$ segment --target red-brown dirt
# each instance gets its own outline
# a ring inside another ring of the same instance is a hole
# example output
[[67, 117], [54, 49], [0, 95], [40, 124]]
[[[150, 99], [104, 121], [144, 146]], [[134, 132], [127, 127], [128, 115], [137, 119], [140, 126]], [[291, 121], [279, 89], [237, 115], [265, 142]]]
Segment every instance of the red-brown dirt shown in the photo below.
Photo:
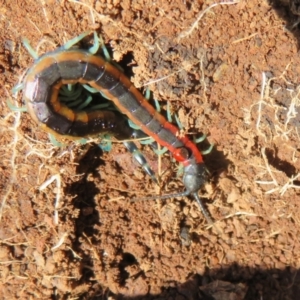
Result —
[[[0, 70], [1, 74], [0, 131], [0, 299], [267, 299], [296, 299], [300, 294], [300, 239], [300, 189], [299, 115], [299, 36], [297, 6], [289, 10], [288, 1], [244, 0], [233, 2], [176, 0], [172, 1], [120, 0], [0, 1]], [[200, 194], [215, 222], [213, 226], [209, 226], [194, 201], [188, 197], [163, 200], [129, 202], [132, 198], [183, 191], [184, 186], [175, 164], [167, 153], [160, 160], [149, 146], [141, 147], [151, 166], [160, 177], [160, 188], [141, 170], [121, 143], [114, 143], [111, 152], [104, 152], [94, 143], [79, 145], [71, 141], [64, 147], [58, 147], [49, 142], [48, 135], [39, 128], [26, 112], [14, 112], [7, 107], [7, 98], [16, 106], [23, 106], [21, 93], [16, 97], [10, 92], [34, 61], [21, 42], [25, 36], [40, 54], [54, 49], [86, 30], [96, 30], [110, 46], [114, 60], [120, 63], [138, 88], [149, 87], [164, 109], [168, 101], [189, 134], [207, 134], [207, 141], [215, 147], [204, 159], [211, 176]], [[59, 221], [53, 221], [56, 213]]]

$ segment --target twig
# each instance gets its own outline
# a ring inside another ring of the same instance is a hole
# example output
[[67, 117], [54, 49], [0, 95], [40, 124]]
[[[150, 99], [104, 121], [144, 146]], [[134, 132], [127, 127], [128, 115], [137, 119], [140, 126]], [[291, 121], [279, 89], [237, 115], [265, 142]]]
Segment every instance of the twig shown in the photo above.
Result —
[[49, 186], [55, 179], [57, 183], [56, 198], [54, 208], [54, 224], [57, 225], [58, 225], [59, 220], [58, 215], [59, 202], [61, 194], [61, 178], [60, 174], [55, 174], [57, 175], [54, 175], [49, 179], [42, 184], [39, 188], [39, 190], [43, 190], [48, 186]]
[[215, 3], [211, 5], [199, 14], [199, 15], [196, 20], [188, 30], [183, 32], [179, 34], [178, 38], [179, 40], [190, 35], [193, 31], [198, 25], [199, 22], [206, 13], [214, 7], [220, 5], [229, 5], [236, 4], [240, 2], [240, 0], [236, 1], [230, 1]]

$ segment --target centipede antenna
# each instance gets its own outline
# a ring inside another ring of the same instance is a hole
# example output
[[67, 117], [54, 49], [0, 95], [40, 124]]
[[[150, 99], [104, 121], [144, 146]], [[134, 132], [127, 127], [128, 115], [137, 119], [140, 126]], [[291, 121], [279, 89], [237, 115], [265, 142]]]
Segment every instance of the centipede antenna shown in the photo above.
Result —
[[[150, 196], [151, 197], [137, 198], [131, 199], [130, 202], [142, 201], [153, 200], [162, 200], [171, 198], [184, 197], [190, 195], [190, 193], [189, 191], [185, 191], [181, 193], [180, 193], [164, 195]], [[214, 223], [209, 213], [205, 207], [202, 201], [199, 197], [197, 193], [194, 193], [192, 194], [196, 201], [201, 211], [209, 224], [210, 225], [212, 225]]]
[[209, 213], [205, 207], [202, 201], [198, 195], [197, 193], [194, 193], [192, 194], [197, 202], [198, 205], [204, 216], [209, 224], [210, 225], [214, 224], [213, 223], [213, 222], [212, 218], [211, 218]]
[[130, 202], [142, 201], [153, 200], [162, 200], [172, 198], [182, 197], [190, 195], [188, 191], [183, 191], [185, 192], [173, 194], [161, 195], [152, 196], [141, 198], [135, 198], [130, 200]]

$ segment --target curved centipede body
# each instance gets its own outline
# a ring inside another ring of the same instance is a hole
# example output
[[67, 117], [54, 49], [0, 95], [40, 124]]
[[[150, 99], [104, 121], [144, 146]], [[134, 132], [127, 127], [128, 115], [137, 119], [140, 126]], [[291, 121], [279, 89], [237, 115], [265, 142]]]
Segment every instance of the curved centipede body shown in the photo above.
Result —
[[28, 70], [24, 82], [24, 97], [29, 113], [36, 122], [41, 123], [44, 128], [52, 130], [62, 135], [75, 136], [84, 136], [101, 132], [111, 132], [118, 138], [127, 138], [131, 136], [133, 130], [125, 124], [126, 120], [122, 115], [115, 112], [99, 110], [88, 112], [84, 111], [76, 112], [60, 102], [58, 96], [61, 86], [67, 84], [88, 84], [114, 103], [120, 112], [125, 115], [145, 133], [162, 146], [166, 147], [173, 155], [175, 159], [184, 164], [184, 175], [183, 182], [187, 191], [177, 195], [193, 195], [208, 221], [212, 222], [197, 193], [206, 180], [206, 170], [201, 153], [193, 142], [186, 136], [179, 135], [179, 128], [167, 121], [165, 117], [155, 110], [141, 93], [123, 73], [111, 63], [100, 56], [96, 56], [85, 50], [69, 49], [62, 47], [54, 51], [45, 54], [36, 60], [34, 65]]
[[[87, 83], [91, 84], [97, 78], [99, 70], [99, 65], [104, 71], [106, 62], [103, 58], [91, 55], [89, 52], [81, 50], [65, 50], [50, 52], [40, 57], [33, 66], [29, 69], [24, 81], [24, 98], [28, 111], [33, 119], [38, 123], [43, 123], [45, 129], [49, 128], [59, 134], [75, 137], [82, 137], [103, 132], [111, 132], [120, 138], [129, 138], [132, 132], [126, 124], [126, 120], [119, 114], [115, 112], [100, 110], [88, 112], [84, 111], [76, 112], [60, 102], [58, 96], [61, 86], [65, 84], [72, 84], [78, 82], [82, 84]], [[103, 84], [106, 83], [104, 78]]]

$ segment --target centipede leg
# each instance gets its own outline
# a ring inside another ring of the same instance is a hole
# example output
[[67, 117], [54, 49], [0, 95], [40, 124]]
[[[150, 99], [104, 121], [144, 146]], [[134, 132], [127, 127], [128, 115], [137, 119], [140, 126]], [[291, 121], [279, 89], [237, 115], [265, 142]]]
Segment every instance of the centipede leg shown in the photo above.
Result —
[[110, 55], [108, 50], [104, 43], [103, 38], [102, 40], [102, 36], [100, 36], [98, 37], [99, 43], [99, 47], [101, 47], [105, 60], [107, 61], [114, 66], [120, 71], [123, 73], [124, 73], [124, 69], [118, 64], [112, 60], [111, 55]]
[[211, 153], [212, 150], [214, 146], [214, 144], [210, 144], [209, 148], [205, 150], [201, 151], [202, 155], [206, 155], [210, 153]]
[[[194, 143], [197, 144], [203, 142], [206, 138], [207, 137], [204, 133], [201, 137], [197, 138], [194, 137], [193, 140]], [[212, 150], [214, 146], [213, 144], [210, 144], [209, 148], [205, 150], [201, 151], [202, 156], [203, 155], [206, 155], [210, 153]], [[168, 101], [167, 108], [167, 113], [168, 121], [171, 122], [172, 122], [172, 119], [169, 106], [169, 102]], [[177, 124], [180, 129], [183, 129], [183, 126], [180, 121], [177, 115], [175, 114], [174, 116]]]
[[177, 115], [175, 114], [174, 116], [177, 124], [180, 129], [183, 130], [184, 128], [184, 127], [181, 123]]
[[107, 48], [104, 43], [103, 38], [102, 40], [102, 36], [99, 36], [99, 47], [100, 45], [105, 59], [110, 62], [112, 61], [111, 57]]
[[[203, 142], [206, 138], [207, 137], [206, 134], [203, 134], [201, 137], [197, 138], [193, 138], [193, 142], [196, 144]], [[212, 150], [214, 146], [214, 144], [210, 144], [209, 148], [205, 150], [201, 151], [202, 155], [206, 155], [210, 153], [211, 153]]]
[[38, 59], [39, 57], [38, 53], [34, 50], [30, 44], [29, 40], [27, 38], [23, 38], [23, 40], [22, 41], [24, 46], [29, 53], [34, 59]]
[[17, 112], [27, 112], [27, 110], [26, 106], [18, 107], [11, 103], [13, 102], [9, 101], [11, 100], [9, 99], [6, 100], [7, 106], [8, 106], [10, 110]]
[[12, 93], [15, 94], [24, 88], [24, 86], [23, 82], [21, 82], [17, 84], [12, 88]]
[[96, 54], [98, 51], [100, 47], [101, 45], [102, 47], [103, 42], [102, 37], [97, 35], [97, 34], [94, 30], [94, 42], [93, 46], [92, 46], [87, 50], [92, 54]]
[[62, 86], [59, 92], [59, 97], [60, 101], [65, 102], [70, 102], [75, 101], [80, 98], [81, 100], [83, 89], [81, 85], [72, 85], [72, 86], [71, 90], [68, 86]]
[[98, 143], [98, 145], [103, 151], [107, 152], [111, 151], [112, 147], [111, 135], [107, 134], [105, 134], [102, 139], [99, 145]]
[[53, 134], [48, 134], [49, 139], [51, 143], [55, 146], [60, 148], [66, 145], [62, 143], [57, 140]]
[[168, 100], [167, 105], [167, 118], [170, 123], [172, 123], [173, 119], [172, 121], [172, 116], [170, 107], [170, 103]]
[[145, 158], [137, 147], [134, 142], [130, 141], [124, 141], [123, 143], [125, 146], [131, 153], [135, 159], [142, 167], [145, 171], [152, 179], [154, 182], [158, 183], [157, 179], [154, 172], [153, 171], [149, 165]]
[[153, 150], [156, 154], [156, 155], [160, 156], [166, 153], [168, 150], [166, 147], [163, 147], [163, 148], [159, 150], [157, 149], [153, 149]]
[[67, 50], [71, 48], [79, 42], [84, 38], [93, 32], [91, 31], [87, 31], [70, 40], [64, 45], [58, 49], [62, 49]]

